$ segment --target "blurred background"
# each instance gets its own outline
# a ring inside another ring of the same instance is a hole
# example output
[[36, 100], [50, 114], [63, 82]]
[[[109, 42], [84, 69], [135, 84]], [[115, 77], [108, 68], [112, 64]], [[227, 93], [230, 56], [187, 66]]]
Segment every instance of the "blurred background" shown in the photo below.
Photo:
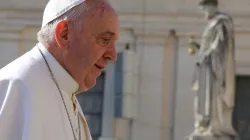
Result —
[[[94, 140], [182, 140], [193, 131], [194, 117], [193, 101], [195, 93], [191, 89], [192, 78], [196, 57], [188, 55], [188, 38], [192, 35], [196, 35], [198, 41], [206, 23], [204, 16], [200, 11], [198, 7], [198, 0], [109, 0], [118, 13], [120, 22], [120, 36], [117, 45], [118, 61], [114, 64], [109, 64], [107, 69], [103, 73], [97, 80], [97, 85], [85, 93], [79, 94], [78, 97], [89, 124], [90, 130]], [[0, 0], [0, 68], [4, 66], [29, 50], [37, 43], [36, 34], [39, 30], [41, 26], [43, 11], [48, 0]], [[219, 6], [220, 10], [229, 14], [233, 17], [235, 25], [237, 76], [237, 90], [240, 90], [242, 97], [249, 97], [250, 86], [247, 85], [250, 83], [250, 45], [250, 0], [219, 0]], [[244, 104], [242, 108], [248, 107], [248, 98], [244, 98]]]

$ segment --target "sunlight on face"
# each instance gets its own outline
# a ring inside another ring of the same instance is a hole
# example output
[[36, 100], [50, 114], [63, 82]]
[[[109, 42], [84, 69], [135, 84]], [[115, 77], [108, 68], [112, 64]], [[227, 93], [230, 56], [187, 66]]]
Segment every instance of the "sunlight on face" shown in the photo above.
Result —
[[83, 26], [83, 32], [81, 35], [73, 37], [71, 52], [71, 61], [69, 61], [70, 65], [74, 65], [76, 81], [79, 83], [80, 89], [81, 91], [85, 91], [92, 87], [96, 84], [96, 80], [98, 76], [100, 76], [102, 71], [106, 68], [108, 61], [115, 62], [116, 60], [116, 42], [118, 38], [119, 31], [119, 23], [118, 18], [114, 11], [110, 10], [97, 10], [93, 14], [89, 16], [87, 21], [86, 19]]

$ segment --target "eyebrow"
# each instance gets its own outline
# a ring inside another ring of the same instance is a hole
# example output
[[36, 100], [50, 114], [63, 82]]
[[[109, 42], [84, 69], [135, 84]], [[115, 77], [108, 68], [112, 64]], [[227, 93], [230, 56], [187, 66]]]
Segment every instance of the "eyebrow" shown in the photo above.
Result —
[[114, 37], [115, 33], [110, 31], [106, 31], [101, 33], [100, 34], [100, 35], [109, 34], [109, 35], [113, 35]]
[[107, 34], [113, 36], [115, 36], [116, 41], [118, 38], [114, 32], [110, 31], [106, 31], [101, 33], [100, 32], [99, 36]]

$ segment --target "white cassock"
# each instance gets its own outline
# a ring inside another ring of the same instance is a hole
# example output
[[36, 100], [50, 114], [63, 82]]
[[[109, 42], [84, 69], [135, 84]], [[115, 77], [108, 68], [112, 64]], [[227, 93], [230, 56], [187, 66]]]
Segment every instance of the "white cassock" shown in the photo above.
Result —
[[[9, 64], [0, 70], [0, 140], [74, 140], [74, 133], [75, 133], [77, 140], [92, 140], [86, 121], [79, 104], [74, 95], [77, 91], [79, 86], [76, 82], [47, 50], [47, 49], [38, 42], [38, 45], [22, 56]], [[51, 76], [47, 66], [38, 48], [39, 47], [45, 57], [60, 88], [67, 107], [74, 132], [73, 132], [61, 97], [56, 85]], [[73, 103], [77, 104], [74, 111]]]

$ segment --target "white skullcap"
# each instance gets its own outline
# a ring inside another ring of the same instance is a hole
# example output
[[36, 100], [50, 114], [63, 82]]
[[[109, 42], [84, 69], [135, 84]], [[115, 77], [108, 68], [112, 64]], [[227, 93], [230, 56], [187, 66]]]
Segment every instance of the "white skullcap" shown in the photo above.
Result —
[[42, 24], [42, 28], [47, 24], [55, 19], [59, 17], [65, 13], [72, 8], [84, 2], [86, 0], [50, 0], [46, 6], [44, 11]]

